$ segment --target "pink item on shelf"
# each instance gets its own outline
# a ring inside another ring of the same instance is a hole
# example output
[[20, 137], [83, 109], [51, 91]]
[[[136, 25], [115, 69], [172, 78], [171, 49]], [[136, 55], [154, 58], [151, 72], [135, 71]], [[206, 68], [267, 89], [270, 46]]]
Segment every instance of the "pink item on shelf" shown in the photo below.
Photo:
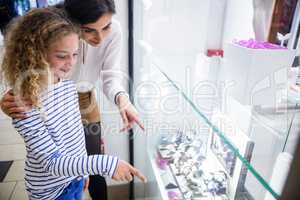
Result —
[[223, 57], [224, 53], [222, 49], [208, 49], [207, 51], [207, 55], [208, 57], [219, 56]]
[[255, 49], [286, 49], [288, 48], [284, 47], [274, 44], [267, 42], [258, 41], [253, 39], [248, 39], [250, 40], [234, 40], [233, 43], [234, 43], [241, 46], [248, 48]]
[[156, 162], [159, 168], [159, 169], [164, 170], [166, 170], [168, 163], [168, 161], [164, 159], [159, 156], [156, 158]]
[[172, 191], [168, 191], [168, 199], [171, 200], [179, 200], [180, 198], [180, 197], [179, 193]]

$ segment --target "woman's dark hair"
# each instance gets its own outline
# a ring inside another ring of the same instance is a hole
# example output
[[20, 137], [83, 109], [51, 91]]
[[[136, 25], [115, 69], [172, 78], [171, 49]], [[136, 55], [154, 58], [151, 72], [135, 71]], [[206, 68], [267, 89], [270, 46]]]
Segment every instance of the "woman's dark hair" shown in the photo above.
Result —
[[14, 18], [18, 16], [18, 13], [17, 13], [15, 8], [14, 1], [8, 0], [1, 0], [0, 3], [0, 31], [4, 34], [5, 34], [5, 30], [9, 24], [10, 21]]
[[115, 14], [116, 10], [115, 9], [115, 5], [114, 0], [65, 0], [64, 3], [64, 7], [70, 18], [77, 23], [82, 24], [94, 23], [95, 22], [101, 17], [105, 14], [110, 13]]

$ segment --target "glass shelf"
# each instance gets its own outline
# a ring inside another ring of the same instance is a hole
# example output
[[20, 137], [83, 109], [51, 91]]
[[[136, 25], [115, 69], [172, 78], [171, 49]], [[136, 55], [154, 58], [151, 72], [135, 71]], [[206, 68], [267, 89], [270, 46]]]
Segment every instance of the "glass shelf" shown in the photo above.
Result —
[[[225, 57], [208, 57], [205, 51], [207, 42], [217, 40], [218, 33], [210, 35], [211, 29], [209, 22], [213, 23], [219, 17], [210, 15], [217, 9], [221, 11], [225, 4], [193, 0], [184, 3], [185, 7], [179, 7], [183, 2], [178, 0], [170, 1], [162, 1], [153, 1], [145, 7], [145, 3], [136, 3], [135, 42], [134, 101], [146, 128], [146, 137], [136, 129], [135, 137], [136, 155], [143, 151], [144, 155], [135, 158], [135, 165], [145, 173], [150, 181], [144, 187], [144, 197], [152, 199], [226, 199], [273, 200], [279, 197], [293, 153], [295, 142], [298, 138], [299, 120], [299, 108], [297, 100], [297, 93], [292, 93], [288, 90], [285, 70], [288, 63], [281, 67], [271, 65], [263, 69], [255, 64], [255, 59], [245, 51], [227, 42], [223, 42]], [[254, 93], [249, 93], [251, 88], [255, 89]], [[268, 87], [263, 87], [265, 83], [270, 83]], [[222, 22], [224, 26], [230, 22]], [[286, 58], [293, 57], [288, 54]], [[248, 101], [249, 96], [253, 101]]]

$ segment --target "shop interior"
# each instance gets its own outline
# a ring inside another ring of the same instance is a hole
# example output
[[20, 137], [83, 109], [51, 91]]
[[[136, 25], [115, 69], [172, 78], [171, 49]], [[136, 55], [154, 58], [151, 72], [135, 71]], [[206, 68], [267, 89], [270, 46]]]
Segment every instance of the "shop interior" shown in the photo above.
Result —
[[[130, 97], [145, 127], [144, 131], [136, 126], [126, 133], [119, 133], [122, 122], [116, 106], [109, 102], [101, 90], [101, 82], [97, 86], [97, 97], [101, 111], [101, 121], [104, 134], [105, 150], [108, 154], [116, 155], [137, 167], [148, 178], [147, 183], [143, 183], [137, 179], [131, 182], [118, 182], [107, 180], [109, 191], [109, 199], [164, 200], [295, 200], [300, 199], [292, 190], [296, 183], [292, 182], [298, 171], [295, 161], [299, 155], [300, 109], [300, 0], [294, 0], [123, 0], [115, 0], [117, 12], [114, 16], [121, 24], [123, 34], [122, 63], [127, 68], [128, 79], [124, 81]], [[24, 183], [24, 161], [26, 153], [23, 141], [11, 125], [11, 119], [0, 110], [0, 161], [7, 163], [0, 174], [0, 200], [20, 200], [27, 199]], [[30, 8], [50, 6], [60, 1], [32, 1], [18, 14], [23, 16]], [[0, 54], [4, 47], [5, 39], [0, 35]], [[7, 87], [1, 83], [1, 94], [5, 93]], [[84, 199], [91, 199], [86, 191]]]

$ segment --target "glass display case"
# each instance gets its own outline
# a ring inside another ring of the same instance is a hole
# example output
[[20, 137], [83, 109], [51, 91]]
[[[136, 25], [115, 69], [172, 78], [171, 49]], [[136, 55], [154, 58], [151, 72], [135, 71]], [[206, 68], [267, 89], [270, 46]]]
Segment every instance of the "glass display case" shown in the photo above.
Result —
[[[139, 198], [168, 200], [173, 199], [231, 199], [270, 200], [279, 198], [292, 158], [299, 131], [299, 92], [296, 85], [289, 78], [289, 71], [297, 52], [283, 47], [272, 49], [250, 49], [237, 45], [236, 40], [244, 40], [255, 37], [253, 25], [252, 1], [188, 0], [188, 1], [172, 0], [134, 1], [134, 52], [133, 101], [145, 125], [145, 134], [134, 129], [135, 166], [141, 169], [148, 178], [148, 183], [144, 185], [135, 180], [135, 198]], [[233, 26], [242, 23], [242, 27]]]

